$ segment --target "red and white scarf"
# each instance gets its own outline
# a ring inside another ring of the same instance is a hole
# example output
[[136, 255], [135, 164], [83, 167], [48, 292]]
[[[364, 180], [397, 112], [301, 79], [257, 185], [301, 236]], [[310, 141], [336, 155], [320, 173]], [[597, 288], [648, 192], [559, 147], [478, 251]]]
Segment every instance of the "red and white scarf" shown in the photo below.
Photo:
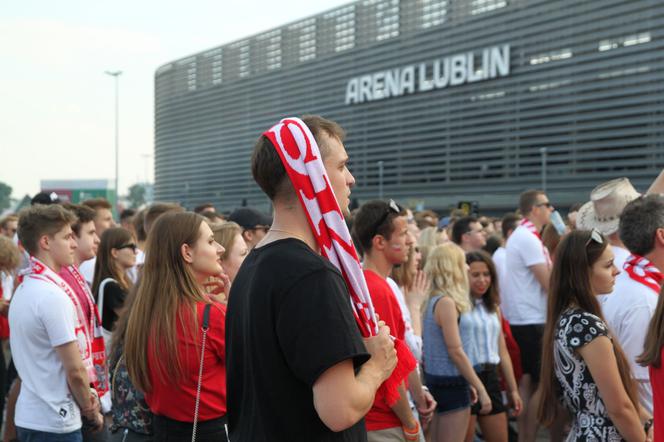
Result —
[[525, 217], [519, 224], [524, 227], [530, 231], [530, 232], [536, 236], [542, 245], [542, 249], [546, 259], [547, 265], [550, 268], [552, 265], [552, 261], [548, 250], [543, 243], [541, 235], [534, 224]]
[[[74, 306], [76, 314], [76, 319], [74, 332], [76, 337], [82, 361], [90, 380], [101, 398], [108, 392], [108, 375], [104, 378], [99, 378], [96, 371], [95, 362], [105, 364], [105, 355], [103, 361], [99, 361], [99, 355], [95, 356], [98, 351], [99, 343], [89, 335], [89, 331], [95, 329], [94, 318], [88, 323], [78, 297], [70, 286], [61, 277], [35, 257], [31, 256], [29, 273], [23, 278], [30, 278], [40, 280], [55, 285], [67, 295], [72, 302]], [[80, 274], [74, 269], [73, 275], [84, 282]]]
[[86, 294], [85, 298], [90, 314], [89, 320], [86, 320], [88, 328], [86, 335], [89, 342], [92, 358], [92, 363], [91, 372], [88, 371], [90, 379], [101, 400], [103, 409], [107, 408], [106, 412], [111, 410], [111, 402], [109, 384], [109, 375], [107, 363], [105, 343], [102, 332], [102, 321], [97, 307], [93, 300], [93, 296], [88, 285], [76, 266], [72, 265], [67, 268], [74, 278], [80, 289]]
[[624, 265], [624, 269], [630, 278], [652, 289], [658, 294], [660, 293], [662, 282], [664, 282], [664, 274], [647, 259], [643, 257], [633, 254], [631, 254], [627, 259]]
[[[263, 134], [270, 139], [281, 159], [306, 214], [309, 225], [323, 256], [339, 269], [345, 279], [349, 292], [352, 310], [361, 333], [365, 337], [375, 336], [379, 330], [371, 298], [357, 253], [325, 170], [315, 138], [304, 122], [297, 118], [292, 117], [284, 119]], [[393, 404], [399, 398], [398, 387], [405, 378], [415, 367], [415, 360], [403, 341], [396, 339], [395, 346], [397, 351], [398, 363], [392, 375], [381, 387], [388, 404]]]

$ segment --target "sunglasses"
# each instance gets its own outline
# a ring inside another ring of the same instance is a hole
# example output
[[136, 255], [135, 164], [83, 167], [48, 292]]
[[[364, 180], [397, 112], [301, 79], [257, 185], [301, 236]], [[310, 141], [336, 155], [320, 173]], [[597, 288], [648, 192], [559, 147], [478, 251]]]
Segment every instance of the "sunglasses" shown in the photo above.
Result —
[[394, 213], [399, 214], [401, 211], [399, 207], [394, 200], [390, 199], [387, 207], [385, 212], [378, 221], [374, 225], [372, 231], [376, 234], [379, 228], [386, 220], [390, 213]]
[[593, 228], [590, 233], [590, 238], [586, 241], [585, 246], [586, 247], [591, 243], [589, 242], [593, 241], [599, 244], [603, 244], [604, 240], [602, 235], [597, 229]]
[[258, 225], [254, 227], [249, 229], [245, 229], [245, 231], [248, 230], [261, 230], [265, 233], [269, 232], [270, 226], [269, 226]]
[[537, 207], [544, 207], [551, 208], [552, 206], [553, 205], [549, 202], [543, 202], [545, 203], [541, 203], [534, 205]]
[[115, 248], [118, 250], [128, 248], [135, 252], [137, 249], [137, 245], [134, 243], [128, 243]]

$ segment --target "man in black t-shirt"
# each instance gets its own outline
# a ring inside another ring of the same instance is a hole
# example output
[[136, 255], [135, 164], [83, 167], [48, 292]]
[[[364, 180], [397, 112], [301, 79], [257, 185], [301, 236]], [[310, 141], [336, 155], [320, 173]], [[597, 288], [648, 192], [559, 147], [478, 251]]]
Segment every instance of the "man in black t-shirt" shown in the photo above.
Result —
[[[233, 442], [292, 441], [367, 441], [363, 418], [372, 405], [376, 391], [396, 366], [396, 354], [387, 328], [382, 322], [378, 336], [363, 340], [354, 319], [344, 279], [337, 269], [319, 254], [318, 246], [277, 152], [266, 136], [260, 136], [252, 157], [252, 172], [255, 179], [274, 204], [274, 221], [269, 232], [244, 261], [231, 288], [226, 325], [227, 404], [230, 437]], [[347, 215], [350, 191], [355, 180], [346, 167], [348, 159], [342, 143], [344, 132], [336, 123], [314, 116], [302, 118], [317, 140], [329, 180], [342, 212]]]

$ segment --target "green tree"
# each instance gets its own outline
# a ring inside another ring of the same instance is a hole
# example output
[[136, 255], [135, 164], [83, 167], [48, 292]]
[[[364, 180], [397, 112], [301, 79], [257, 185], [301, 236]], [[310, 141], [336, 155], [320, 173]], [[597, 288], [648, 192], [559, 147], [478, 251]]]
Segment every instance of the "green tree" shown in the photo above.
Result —
[[130, 202], [132, 208], [137, 209], [145, 203], [145, 197], [146, 191], [145, 187], [141, 184], [136, 183], [129, 188], [129, 192], [128, 199]]
[[11, 202], [10, 198], [12, 193], [12, 187], [0, 181], [0, 211], [7, 209], [11, 206]]

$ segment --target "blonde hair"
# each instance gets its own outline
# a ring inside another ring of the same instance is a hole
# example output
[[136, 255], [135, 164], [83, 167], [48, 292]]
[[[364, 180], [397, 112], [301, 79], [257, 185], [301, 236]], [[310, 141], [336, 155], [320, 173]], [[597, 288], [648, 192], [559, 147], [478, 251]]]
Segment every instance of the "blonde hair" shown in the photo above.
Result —
[[429, 253], [433, 248], [439, 244], [439, 233], [437, 227], [427, 227], [421, 230], [417, 243], [420, 250], [421, 256], [421, 266], [424, 267]]
[[450, 242], [436, 246], [430, 251], [424, 270], [431, 282], [431, 288], [430, 297], [438, 294], [442, 294], [451, 298], [455, 303], [458, 311], [461, 313], [471, 310], [472, 306], [470, 301], [468, 275], [466, 268], [465, 254], [459, 246]]
[[0, 273], [5, 272], [10, 273], [16, 270], [19, 266], [21, 262], [21, 256], [18, 247], [13, 243], [12, 239], [2, 236], [0, 236]]
[[242, 233], [242, 228], [237, 223], [230, 221], [227, 222], [215, 223], [210, 226], [214, 236], [215, 241], [221, 245], [225, 250], [221, 257], [222, 260], [227, 260], [232, 250], [234, 240], [237, 235]]

